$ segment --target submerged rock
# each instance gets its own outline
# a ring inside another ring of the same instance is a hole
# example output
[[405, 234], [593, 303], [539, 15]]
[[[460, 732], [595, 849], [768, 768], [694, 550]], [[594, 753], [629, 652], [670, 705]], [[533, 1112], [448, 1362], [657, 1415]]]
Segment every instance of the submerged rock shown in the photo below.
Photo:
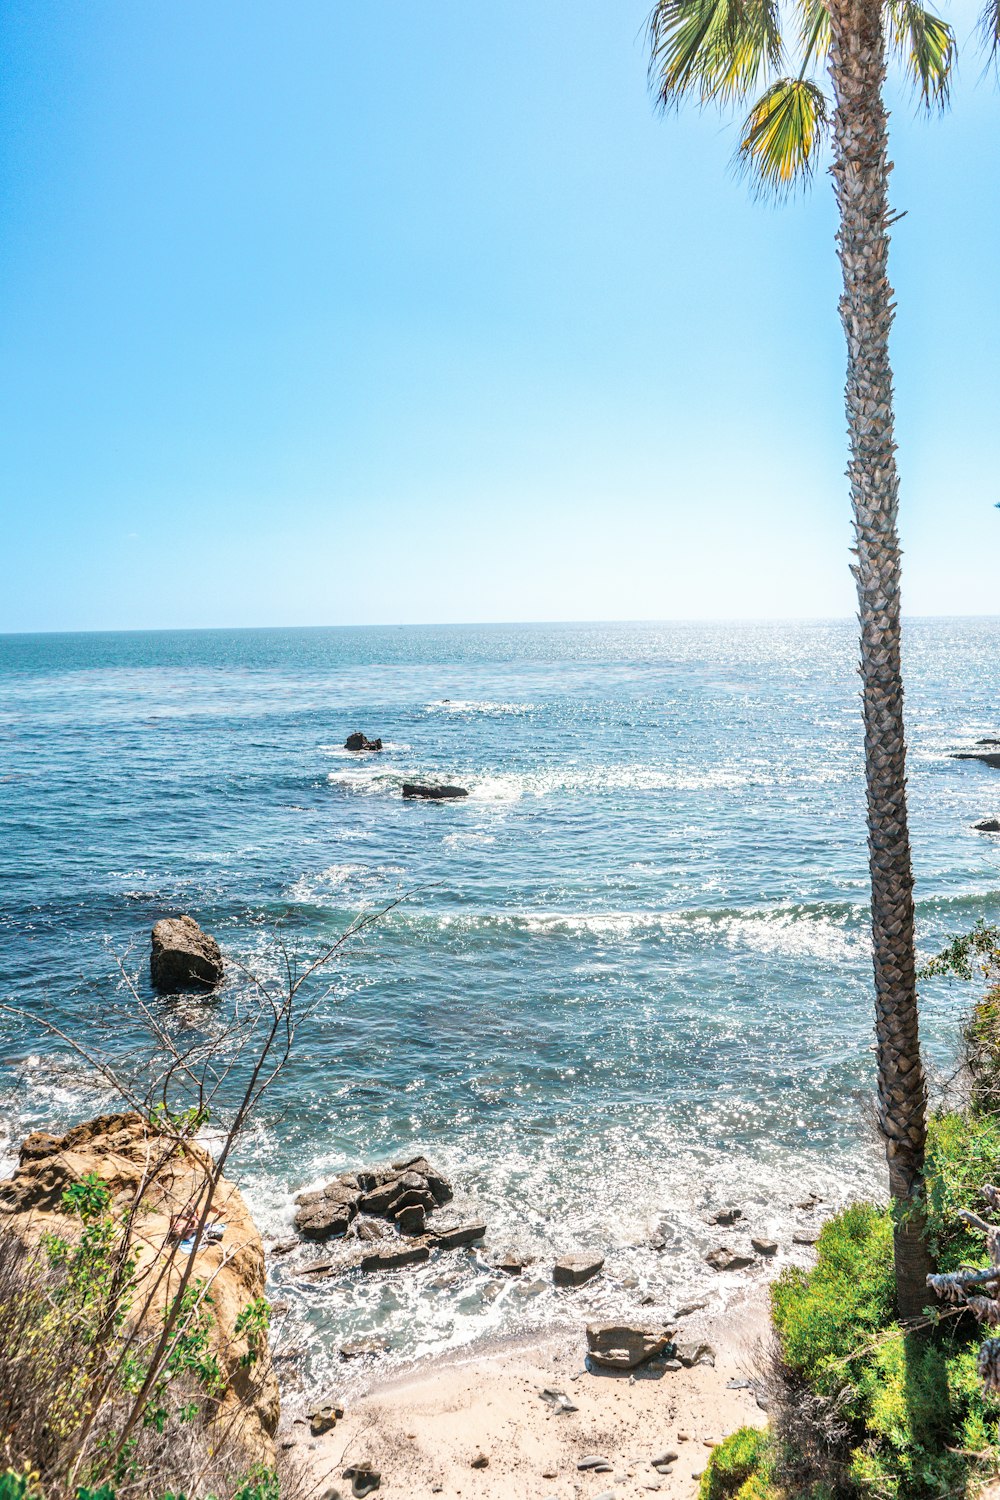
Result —
[[223, 978], [223, 963], [220, 948], [215, 939], [203, 931], [191, 916], [161, 919], [153, 927], [151, 937], [150, 975], [153, 986], [162, 991], [177, 992], [182, 990], [214, 988]]
[[708, 1224], [723, 1227], [730, 1227], [743, 1217], [743, 1210], [739, 1206], [731, 1205], [719, 1209], [707, 1215], [705, 1220]]
[[592, 1254], [572, 1254], [561, 1257], [553, 1266], [553, 1280], [556, 1286], [576, 1286], [584, 1283], [600, 1273], [604, 1265], [604, 1257]]
[[458, 786], [445, 784], [435, 785], [404, 783], [402, 789], [402, 797], [407, 798], [419, 798], [431, 800], [443, 800], [467, 797], [469, 794], [467, 790]]
[[767, 1257], [773, 1257], [777, 1252], [779, 1247], [777, 1242], [771, 1239], [758, 1236], [751, 1236], [751, 1246], [761, 1255]]
[[355, 752], [380, 752], [384, 748], [381, 738], [370, 740], [360, 732], [354, 732], [345, 739], [344, 749]]

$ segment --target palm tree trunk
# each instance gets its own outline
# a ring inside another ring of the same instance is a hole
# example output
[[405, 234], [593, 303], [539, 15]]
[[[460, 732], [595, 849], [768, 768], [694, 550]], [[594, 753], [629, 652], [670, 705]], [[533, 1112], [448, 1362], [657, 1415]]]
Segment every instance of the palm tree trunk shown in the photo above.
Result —
[[902, 1319], [917, 1317], [929, 1300], [925, 1278], [932, 1268], [925, 1234], [922, 1183], [926, 1136], [926, 1088], [919, 1047], [914, 944], [913, 882], [907, 821], [902, 679], [900, 657], [900, 551], [896, 524], [898, 488], [893, 431], [893, 388], [888, 346], [894, 306], [886, 272], [888, 249], [888, 201], [887, 118], [882, 98], [886, 53], [878, 0], [829, 0], [832, 28], [830, 71], [835, 100], [833, 177], [840, 214], [838, 244], [844, 284], [840, 307], [848, 348], [846, 404], [851, 454], [849, 467], [856, 539], [855, 573], [859, 605], [877, 1035], [879, 1115], [886, 1150], [895, 1217], [894, 1243], [898, 1309]]

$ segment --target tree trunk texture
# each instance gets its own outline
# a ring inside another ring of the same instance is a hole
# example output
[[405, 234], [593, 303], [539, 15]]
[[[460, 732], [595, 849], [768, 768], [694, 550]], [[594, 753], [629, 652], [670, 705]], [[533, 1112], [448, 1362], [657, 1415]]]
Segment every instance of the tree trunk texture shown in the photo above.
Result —
[[844, 282], [840, 308], [848, 349], [846, 404], [851, 456], [849, 467], [856, 541], [854, 571], [858, 589], [875, 989], [879, 1111], [895, 1213], [894, 1243], [898, 1310], [903, 1319], [917, 1318], [930, 1299], [925, 1277], [932, 1268], [926, 1242], [922, 1189], [926, 1134], [926, 1087], [919, 1049], [914, 940], [913, 878], [907, 821], [903, 700], [900, 652], [900, 552], [897, 528], [898, 479], [895, 461], [893, 387], [888, 345], [895, 304], [887, 277], [888, 231], [887, 117], [882, 96], [886, 53], [878, 0], [829, 0], [832, 28], [830, 71], [835, 100], [833, 176], [840, 215], [838, 246]]

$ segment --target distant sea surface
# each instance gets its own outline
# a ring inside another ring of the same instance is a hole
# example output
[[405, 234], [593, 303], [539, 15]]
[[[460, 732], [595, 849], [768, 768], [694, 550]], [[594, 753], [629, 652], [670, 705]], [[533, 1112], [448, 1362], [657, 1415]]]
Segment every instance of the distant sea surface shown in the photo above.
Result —
[[[239, 1003], [247, 982], [234, 971], [220, 995], [172, 1010], [148, 991], [148, 930], [163, 915], [190, 911], [246, 969], [275, 974], [274, 931], [304, 957], [315, 954], [358, 913], [409, 894], [345, 959], [241, 1150], [237, 1171], [265, 1232], [288, 1235], [293, 1192], [347, 1168], [423, 1150], [455, 1178], [461, 1210], [487, 1219], [490, 1249], [520, 1248], [539, 1257], [537, 1275], [499, 1282], [482, 1252], [382, 1279], [335, 1279], [310, 1288], [277, 1271], [291, 1318], [319, 1333], [306, 1379], [321, 1380], [338, 1339], [381, 1330], [398, 1360], [492, 1334], [519, 1333], [577, 1309], [670, 1300], [705, 1281], [703, 1255], [721, 1236], [702, 1222], [706, 1209], [732, 1198], [755, 1224], [788, 1240], [796, 1199], [814, 1190], [833, 1203], [882, 1180], [866, 1112], [874, 1081], [862, 761], [854, 625], [834, 624], [644, 624], [173, 632], [0, 637], [0, 994], [125, 1057], [141, 1048], [112, 955], [126, 953], [151, 1004], [191, 1033]], [[1000, 620], [915, 620], [905, 630], [911, 805], [920, 947], [926, 953], [997, 909], [999, 843], [969, 826], [1000, 809], [1000, 773], [947, 758], [950, 747], [1000, 730]], [[37, 1028], [0, 1022], [0, 1149], [8, 1153], [28, 1128], [58, 1128], [110, 1104], [102, 1082], [67, 1050], [41, 1044]], [[931, 1064], [946, 1074], [967, 992], [938, 983], [924, 988], [923, 1028]], [[561, 1303], [547, 1283], [552, 1254], [583, 1247], [607, 1253], [606, 1277]], [[469, 799], [438, 805], [402, 801], [403, 780], [457, 781]], [[384, 740], [381, 756], [353, 756], [341, 747], [354, 728]]]

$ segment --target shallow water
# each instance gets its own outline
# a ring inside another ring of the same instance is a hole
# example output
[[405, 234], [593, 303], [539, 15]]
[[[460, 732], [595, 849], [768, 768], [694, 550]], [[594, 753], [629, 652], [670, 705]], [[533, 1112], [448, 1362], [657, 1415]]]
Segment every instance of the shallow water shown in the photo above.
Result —
[[[127, 1057], [139, 1047], [110, 952], [129, 949], [143, 985], [149, 926], [164, 913], [191, 910], [245, 966], [273, 974], [275, 926], [303, 954], [315, 953], [358, 912], [410, 893], [340, 968], [241, 1152], [240, 1173], [264, 1229], [287, 1233], [291, 1193], [331, 1172], [422, 1148], [455, 1176], [463, 1206], [488, 1220], [490, 1248], [520, 1247], [541, 1256], [540, 1275], [500, 1284], [478, 1256], [456, 1256], [383, 1280], [327, 1282], [309, 1290], [277, 1270], [292, 1316], [321, 1330], [310, 1375], [321, 1379], [332, 1338], [383, 1329], [399, 1359], [492, 1333], [524, 1332], [562, 1312], [634, 1302], [638, 1288], [665, 1301], [704, 1280], [701, 1256], [720, 1236], [701, 1221], [706, 1206], [737, 1197], [757, 1225], [788, 1234], [792, 1202], [814, 1188], [830, 1201], [877, 1186], [880, 1177], [863, 1106], [873, 1086], [865, 854], [854, 628], [845, 622], [763, 625], [611, 625], [161, 633], [0, 638], [0, 985], [18, 1003]], [[910, 621], [906, 633], [911, 794], [921, 948], [995, 913], [999, 843], [968, 828], [1000, 803], [1000, 774], [946, 758], [949, 746], [1000, 729], [1000, 621]], [[8, 1021], [0, 1034], [0, 1131], [13, 1141], [28, 1127], [69, 1123], [107, 1098], [88, 1069]], [[554, 1250], [597, 1247], [609, 1255], [605, 1280], [569, 1297], [551, 1292], [545, 1270]], [[965, 992], [939, 983], [924, 993], [924, 1030], [932, 1062], [946, 1070]], [[467, 802], [404, 804], [402, 781], [455, 780], [472, 791]], [[245, 984], [234, 975], [218, 1000], [190, 1002], [189, 1025], [226, 1016]], [[354, 727], [387, 742], [381, 757], [354, 757], [339, 747]]]

